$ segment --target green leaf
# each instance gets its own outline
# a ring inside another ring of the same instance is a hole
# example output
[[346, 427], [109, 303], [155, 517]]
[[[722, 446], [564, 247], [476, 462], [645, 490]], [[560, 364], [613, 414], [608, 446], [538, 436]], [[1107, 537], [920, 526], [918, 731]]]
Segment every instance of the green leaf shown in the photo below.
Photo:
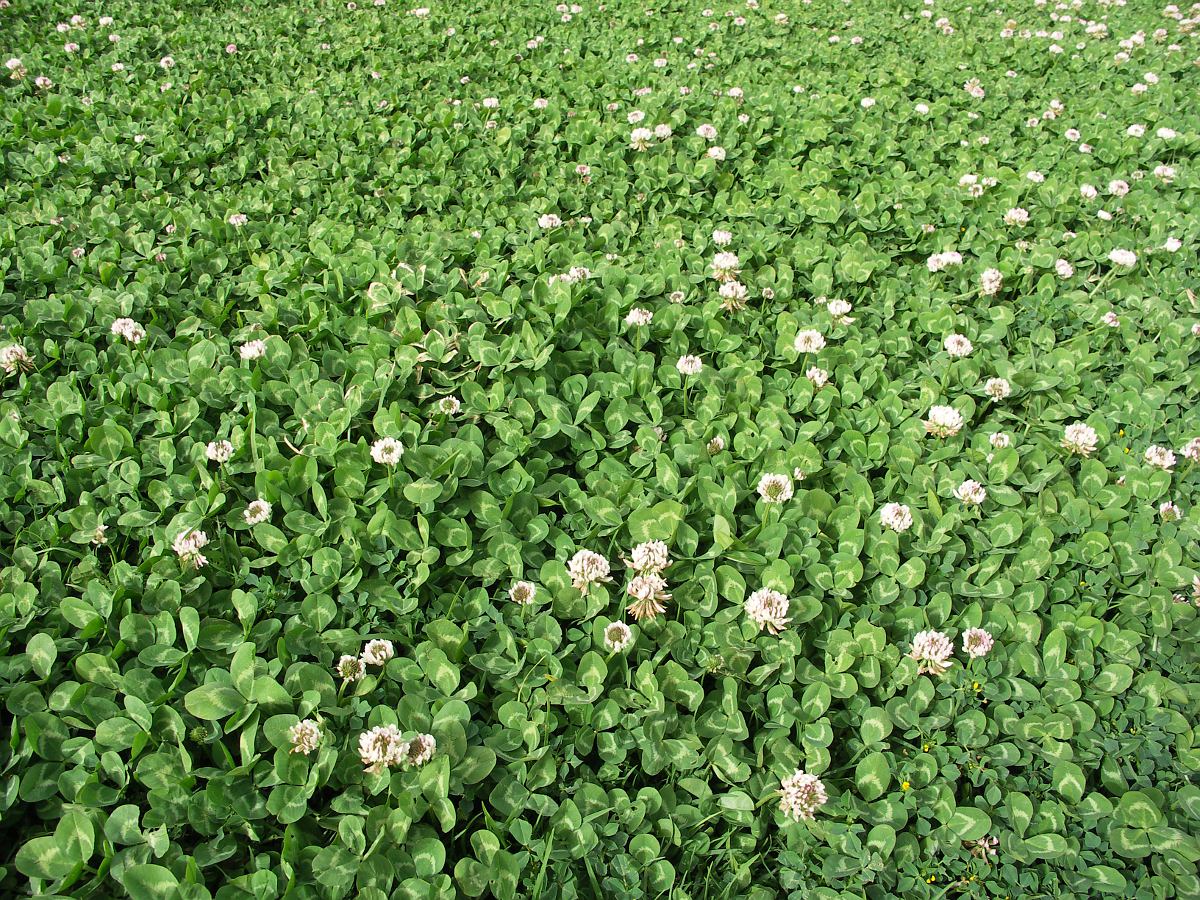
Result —
[[634, 544], [655, 540], [662, 540], [670, 544], [683, 520], [684, 508], [681, 503], [671, 500], [664, 500], [651, 507], [636, 510], [630, 514], [627, 523], [631, 540]]
[[122, 883], [131, 900], [173, 900], [180, 884], [170, 870], [155, 864], [137, 864], [126, 869], [123, 874]]
[[1045, 859], [1053, 859], [1066, 854], [1069, 850], [1068, 844], [1062, 836], [1055, 834], [1040, 834], [1025, 839], [1024, 846], [1026, 852], [1035, 857]]
[[1010, 510], [999, 514], [992, 519], [987, 526], [987, 531], [990, 542], [993, 547], [1003, 547], [1015, 543], [1022, 534], [1022, 520], [1018, 513]]
[[184, 698], [184, 705], [188, 712], [202, 720], [215, 720], [223, 718], [242, 708], [246, 700], [235, 688], [227, 684], [209, 683], [192, 690]]
[[990, 817], [984, 811], [971, 807], [957, 807], [946, 826], [947, 830], [959, 840], [968, 841], [978, 840], [991, 832], [992, 824]]
[[877, 707], [870, 709], [864, 714], [860, 730], [863, 741], [868, 745], [881, 743], [890, 735], [893, 729], [893, 723], [890, 715], [885, 709]]
[[41, 678], [47, 678], [58, 654], [57, 648], [53, 637], [46, 633], [41, 632], [32, 636], [26, 646], [26, 652], [29, 657], [31, 665], [35, 673]]
[[861, 797], [868, 802], [877, 799], [885, 793], [891, 780], [891, 769], [884, 754], [880, 752], [872, 752], [863, 758], [855, 768], [855, 782]]
[[1131, 790], [1126, 792], [1121, 796], [1113, 817], [1120, 825], [1132, 828], [1151, 828], [1163, 823], [1163, 814], [1147, 794], [1136, 790]]
[[1054, 768], [1052, 778], [1054, 789], [1070, 803], [1077, 803], [1081, 801], [1086, 789], [1086, 780], [1082, 769], [1076, 764], [1066, 761], [1061, 761]]

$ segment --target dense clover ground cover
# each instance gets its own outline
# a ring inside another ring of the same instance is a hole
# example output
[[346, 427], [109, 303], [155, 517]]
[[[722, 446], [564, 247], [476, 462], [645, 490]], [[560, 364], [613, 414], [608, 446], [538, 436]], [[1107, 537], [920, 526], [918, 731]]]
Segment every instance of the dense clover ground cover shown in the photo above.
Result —
[[0, 366], [0, 798], [2, 894], [102, 898], [737, 897], [1200, 897], [1197, 623], [1200, 308], [1196, 299], [1199, 8], [1141, 2], [775, 2], [558, 5], [547, 2], [217, 4], [0, 0]]

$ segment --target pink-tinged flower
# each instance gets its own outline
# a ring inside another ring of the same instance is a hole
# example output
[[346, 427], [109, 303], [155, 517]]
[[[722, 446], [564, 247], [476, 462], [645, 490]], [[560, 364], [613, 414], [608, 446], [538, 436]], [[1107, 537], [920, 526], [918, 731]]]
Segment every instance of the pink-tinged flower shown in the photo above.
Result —
[[883, 526], [897, 533], [903, 533], [912, 527], [914, 521], [909, 506], [892, 502], [884, 505], [880, 512], [880, 521]]
[[1173, 451], [1168, 448], [1157, 445], [1150, 445], [1144, 453], [1144, 461], [1151, 466], [1170, 472], [1176, 464], [1176, 457]]
[[1165, 522], [1175, 521], [1182, 517], [1182, 512], [1178, 505], [1171, 501], [1165, 501], [1159, 505], [1158, 510], [1160, 518]]
[[986, 862], [989, 862], [997, 858], [998, 852], [996, 848], [998, 844], [998, 838], [994, 837], [985, 836], [975, 841], [968, 840], [963, 842], [965, 846], [969, 848], [971, 855]]
[[1119, 318], [1115, 312], [1110, 310], [1104, 314], [1101, 320], [1103, 324], [1109, 327], [1114, 328], [1118, 327], [1120, 323]]
[[576, 174], [585, 177], [589, 176], [591, 173], [591, 167], [585, 164], [580, 164], [575, 167]]
[[710, 141], [716, 140], [718, 136], [718, 133], [715, 127], [710, 124], [701, 124], [696, 130], [696, 134], [703, 139]]
[[195, 530], [186, 530], [175, 537], [172, 547], [183, 565], [196, 569], [201, 568], [208, 563], [206, 557], [200, 552], [208, 543], [207, 535], [203, 531]]
[[1098, 445], [1098, 437], [1096, 431], [1085, 423], [1077, 422], [1065, 427], [1062, 446], [1070, 452], [1086, 457], [1096, 450]]
[[631, 629], [624, 622], [613, 622], [604, 629], [604, 645], [610, 652], [617, 653], [624, 651], [631, 643], [633, 638]]
[[929, 410], [928, 419], [924, 421], [926, 432], [931, 435], [942, 438], [951, 437], [958, 434], [964, 424], [964, 420], [961, 414], [951, 406], [934, 406]]
[[783, 593], [767, 588], [761, 588], [750, 595], [744, 602], [744, 609], [747, 616], [760, 630], [765, 629], [770, 635], [779, 635], [791, 621], [787, 614], [789, 610], [789, 600]]
[[268, 521], [272, 513], [272, 506], [269, 501], [259, 498], [249, 503], [243, 514], [246, 525], [253, 526]]
[[786, 474], [776, 473], [765, 473], [761, 477], [757, 487], [757, 492], [762, 500], [767, 503], [780, 504], [790, 500], [794, 494], [794, 489], [792, 481]]
[[918, 662], [918, 674], [928, 673], [937, 676], [943, 675], [952, 663], [953, 645], [948, 636], [938, 631], [929, 630], [920, 632], [914, 637], [912, 648], [908, 656]]
[[994, 639], [988, 631], [978, 628], [971, 628], [962, 633], [962, 649], [970, 658], [980, 658], [986, 656], [994, 646]]
[[967, 479], [955, 489], [954, 496], [968, 506], [979, 506], [985, 501], [987, 495], [986, 490], [979, 482]]
[[814, 775], [807, 773], [801, 768], [794, 773], [781, 781], [781, 799], [780, 808], [784, 815], [795, 821], [814, 819], [816, 811], [828, 802], [827, 791], [821, 779]]
[[404, 452], [404, 447], [400, 441], [390, 437], [385, 437], [375, 441], [371, 448], [372, 459], [378, 464], [394, 466], [398, 463]]
[[365, 665], [382, 666], [395, 656], [394, 646], [391, 641], [383, 639], [373, 639], [367, 643], [361, 653], [361, 658]]
[[225, 52], [230, 55], [238, 53], [238, 48], [236, 44], [230, 43], [225, 46]]
[[1194, 437], [1181, 449], [1180, 453], [1188, 460], [1194, 462], [1200, 462], [1200, 437]]
[[588, 550], [579, 550], [568, 563], [568, 571], [571, 577], [573, 587], [585, 595], [592, 584], [611, 581], [609, 561], [599, 554]]
[[308, 755], [318, 748], [321, 738], [321, 732], [317, 721], [306, 719], [295, 724], [288, 730], [288, 736], [291, 747], [290, 752], [304, 755]]
[[238, 228], [242, 227], [248, 223], [248, 218], [245, 214], [239, 213], [231, 214], [228, 219], [229, 224]]
[[219, 464], [223, 464], [229, 461], [232, 457], [234, 453], [234, 446], [227, 440], [209, 442], [206, 446], [206, 456], [208, 460]]

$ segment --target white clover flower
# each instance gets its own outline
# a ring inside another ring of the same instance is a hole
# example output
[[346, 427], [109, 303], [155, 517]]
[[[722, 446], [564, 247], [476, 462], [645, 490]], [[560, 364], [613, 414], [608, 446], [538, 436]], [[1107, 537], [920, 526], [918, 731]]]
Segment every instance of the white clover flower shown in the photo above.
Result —
[[232, 457], [234, 453], [234, 447], [229, 441], [224, 440], [209, 442], [206, 446], [206, 456], [208, 460], [219, 464], [223, 464], [229, 461]]
[[604, 645], [610, 652], [617, 653], [624, 651], [631, 643], [633, 638], [631, 629], [624, 622], [613, 622], [604, 629]]
[[651, 620], [665, 611], [665, 602], [671, 599], [671, 594], [666, 590], [667, 584], [661, 575], [655, 572], [646, 572], [635, 575], [627, 585], [626, 592], [634, 601], [627, 607], [627, 611], [636, 621]]
[[1086, 457], [1096, 450], [1098, 443], [1098, 437], [1096, 431], [1090, 426], [1080, 421], [1066, 426], [1062, 441], [1062, 446], [1070, 452]]
[[951, 357], [962, 358], [968, 356], [973, 350], [973, 346], [971, 341], [963, 335], [955, 333], [948, 336], [944, 342], [944, 348]]
[[711, 235], [713, 243], [719, 247], [724, 247], [730, 244], [733, 236], [731, 232], [722, 230], [714, 230]]
[[245, 214], [240, 213], [236, 213], [229, 216], [228, 221], [230, 225], [239, 228], [247, 224], [249, 220]]
[[671, 126], [665, 123], [660, 123], [654, 127], [654, 133], [656, 138], [664, 141], [672, 137], [673, 133]]
[[264, 356], [266, 352], [266, 342], [261, 339], [253, 339], [241, 345], [239, 349], [240, 359], [248, 361], [258, 359]]
[[409, 744], [406, 761], [407, 765], [414, 767], [420, 767], [431, 761], [436, 751], [436, 739], [431, 734], [420, 733], [415, 736]]
[[393, 725], [373, 727], [360, 735], [359, 744], [360, 758], [368, 773], [377, 774], [392, 766], [399, 765], [407, 761], [410, 745], [403, 738], [399, 730]]
[[696, 130], [696, 134], [703, 139], [710, 141], [716, 140], [718, 136], [718, 133], [715, 127], [710, 124], [701, 124]]
[[932, 254], [927, 260], [926, 264], [929, 271], [934, 273], [939, 272], [951, 266], [957, 266], [962, 264], [962, 258], [961, 254], [955, 251], [946, 251]]
[[792, 481], [786, 474], [776, 473], [766, 473], [761, 476], [757, 486], [757, 492], [763, 501], [767, 503], [783, 503], [791, 499], [795, 493]]
[[721, 452], [725, 446], [724, 438], [718, 435], [709, 440], [706, 446], [707, 451], [711, 454], [715, 454]]
[[646, 151], [651, 145], [652, 139], [654, 136], [653, 131], [644, 127], [633, 128], [630, 134], [630, 148], [639, 151]]
[[740, 261], [736, 254], [727, 251], [715, 254], [710, 264], [712, 277], [721, 282], [735, 280], [740, 273]]
[[1084, 183], [1080, 187], [1080, 194], [1085, 199], [1095, 199], [1098, 195], [1098, 190], [1093, 185]]
[[111, 325], [111, 333], [124, 339], [135, 345], [139, 344], [146, 338], [146, 332], [144, 328], [132, 319], [128, 318], [118, 318]]
[[952, 663], [953, 645], [948, 637], [943, 633], [931, 630], [919, 632], [914, 638], [912, 648], [908, 656], [918, 662], [918, 674], [928, 673], [937, 676], [944, 674]]
[[1125, 267], [1133, 267], [1137, 262], [1137, 257], [1134, 252], [1126, 249], [1116, 248], [1110, 252], [1108, 259], [1115, 265]]
[[404, 452], [404, 448], [400, 441], [390, 437], [385, 437], [377, 440], [372, 444], [371, 451], [372, 458], [376, 463], [390, 466], [394, 466], [398, 463]]
[[367, 665], [382, 666], [395, 656], [394, 646], [391, 641], [383, 639], [373, 639], [366, 644], [361, 653], [361, 659]]
[[641, 573], [659, 573], [666, 569], [670, 564], [669, 550], [665, 542], [658, 540], [641, 543], [634, 547], [629, 560], [623, 560], [627, 566]]
[[455, 396], [450, 396], [442, 397], [438, 402], [437, 406], [440, 413], [449, 417], [457, 415], [461, 408], [461, 401]]
[[853, 306], [849, 301], [838, 298], [827, 301], [827, 310], [835, 322], [842, 325], [849, 325], [855, 320], [848, 315], [853, 310]]
[[1168, 448], [1157, 445], [1150, 445], [1144, 453], [1144, 459], [1147, 464], [1153, 467], [1159, 468], [1165, 471], [1171, 472], [1176, 463], [1176, 457], [1173, 451]]
[[981, 293], [986, 296], [993, 296], [999, 293], [1002, 287], [1003, 281], [1002, 273], [998, 269], [990, 268], [984, 271], [980, 277]]
[[803, 354], [820, 352], [826, 345], [826, 340], [820, 331], [813, 329], [806, 329], [798, 332], [794, 340], [794, 348], [797, 352]]
[[706, 156], [709, 158], [719, 162], [725, 160], [726, 156], [726, 152], [724, 148], [719, 146], [712, 146], [706, 152]]
[[909, 506], [893, 502], [889, 502], [883, 506], [880, 512], [880, 521], [883, 526], [897, 533], [903, 533], [910, 529], [914, 522]]
[[1011, 226], [1018, 225], [1024, 225], [1028, 223], [1030, 217], [1028, 211], [1023, 208], [1018, 207], [1007, 210], [1003, 218], [1004, 224]]
[[535, 601], [537, 592], [537, 587], [534, 583], [527, 581], [518, 581], [509, 588], [509, 597], [511, 601], [519, 605], [527, 605], [531, 604]]
[[783, 593], [767, 588], [761, 588], [750, 595], [744, 602], [745, 613], [756, 625], [760, 630], [765, 629], [770, 635], [777, 635], [783, 631], [791, 621], [787, 614], [789, 610], [789, 600]]
[[1130, 189], [1128, 182], [1119, 179], [1115, 179], [1110, 181], [1107, 187], [1109, 194], [1118, 197], [1123, 197], [1127, 195]]
[[310, 719], [305, 719], [293, 725], [288, 731], [288, 735], [291, 746], [290, 752], [308, 755], [318, 748], [321, 738], [321, 731], [317, 722]]
[[1110, 310], [1103, 315], [1101, 322], [1106, 325], [1113, 328], [1118, 327], [1120, 323], [1119, 318], [1115, 312]]
[[963, 426], [964, 420], [961, 414], [951, 406], [934, 406], [929, 411], [928, 418], [924, 423], [927, 433], [942, 438], [956, 436]]
[[1011, 393], [1011, 385], [1005, 378], [990, 378], [985, 384], [985, 393], [994, 400], [998, 402], [1008, 397]]
[[1058, 259], [1055, 264], [1056, 274], [1060, 277], [1065, 279], [1073, 276], [1074, 272], [1073, 266], [1066, 259]]
[[349, 655], [342, 655], [339, 660], [335, 668], [338, 676], [348, 683], [352, 683], [362, 679], [365, 675], [366, 670], [365, 664], [360, 657]]
[[272, 513], [272, 507], [271, 503], [262, 498], [258, 498], [250, 503], [244, 511], [243, 516], [247, 525], [253, 526], [269, 520]]
[[1165, 522], [1176, 521], [1182, 517], [1182, 512], [1178, 505], [1171, 501], [1165, 501], [1159, 505], [1158, 510], [1161, 519]]
[[979, 482], [972, 480], [965, 480], [954, 492], [955, 497], [968, 506], [979, 506], [985, 501], [987, 495], [986, 490]]
[[781, 799], [780, 808], [784, 815], [795, 821], [814, 819], [816, 811], [828, 802], [827, 791], [821, 779], [814, 775], [806, 773], [803, 769], [798, 769], [794, 773], [781, 781]]
[[1176, 252], [1182, 247], [1182, 243], [1178, 238], [1171, 236], [1164, 241], [1163, 248], [1165, 250], [1172, 253]]
[[676, 362], [676, 367], [680, 374], [686, 377], [694, 376], [700, 373], [702, 369], [702, 362], [698, 356], [690, 355], [684, 355]]
[[562, 220], [558, 215], [551, 213], [541, 215], [536, 222], [542, 229], [549, 229], [558, 227], [562, 225]]
[[721, 284], [718, 292], [722, 300], [721, 307], [730, 312], [736, 312], [744, 309], [747, 304], [749, 292], [746, 286], [737, 281], [728, 281]]
[[806, 378], [813, 384], [815, 389], [819, 390], [827, 385], [830, 377], [828, 371], [815, 366], [809, 368], [806, 373]]
[[984, 629], [972, 628], [962, 632], [962, 649], [971, 658], [980, 658], [986, 656], [994, 646], [994, 640], [991, 634]]
[[579, 550], [571, 559], [568, 564], [568, 571], [571, 577], [573, 587], [582, 593], [586, 593], [591, 584], [611, 581], [609, 561], [599, 554], [588, 550]]
[[1004, 449], [1010, 446], [1011, 442], [1010, 436], [1003, 432], [996, 432], [989, 436], [989, 443], [992, 448], [997, 449]]
[[626, 324], [637, 327], [646, 326], [650, 324], [653, 318], [653, 313], [649, 310], [643, 308], [633, 307], [629, 312], [625, 318]]
[[11, 344], [0, 349], [0, 366], [8, 376], [21, 372], [30, 372], [34, 367], [32, 356], [21, 344]]

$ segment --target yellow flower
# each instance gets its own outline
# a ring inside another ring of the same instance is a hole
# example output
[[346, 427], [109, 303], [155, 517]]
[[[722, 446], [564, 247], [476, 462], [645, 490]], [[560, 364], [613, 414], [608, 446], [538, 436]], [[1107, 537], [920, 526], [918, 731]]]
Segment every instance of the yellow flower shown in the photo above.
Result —
[[901, 783], [901, 787], [902, 791], [908, 791], [910, 788], [910, 782], [906, 780]]
[[1126, 434], [1125, 433], [1124, 429], [1120, 429], [1118, 433], [1119, 436], [1122, 437]]
[[923, 752], [928, 752], [930, 748], [930, 744], [926, 743], [924, 744], [923, 745]]
[[972, 686], [973, 690], [977, 692], [981, 690], [981, 686], [978, 681], [974, 681]]

